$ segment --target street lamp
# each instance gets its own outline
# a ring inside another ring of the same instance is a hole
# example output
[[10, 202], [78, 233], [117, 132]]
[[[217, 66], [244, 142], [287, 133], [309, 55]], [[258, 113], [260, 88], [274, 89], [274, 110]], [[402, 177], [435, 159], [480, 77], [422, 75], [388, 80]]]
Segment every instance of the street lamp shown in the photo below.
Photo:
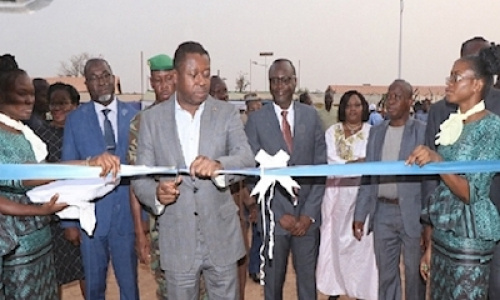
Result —
[[264, 57], [265, 75], [265, 85], [264, 87], [266, 92], [268, 89], [267, 84], [268, 86], [268, 81], [267, 74], [268, 76], [267, 63], [267, 57], [273, 56], [274, 54], [273, 52], [270, 51], [266, 52], [260, 52], [259, 55]]

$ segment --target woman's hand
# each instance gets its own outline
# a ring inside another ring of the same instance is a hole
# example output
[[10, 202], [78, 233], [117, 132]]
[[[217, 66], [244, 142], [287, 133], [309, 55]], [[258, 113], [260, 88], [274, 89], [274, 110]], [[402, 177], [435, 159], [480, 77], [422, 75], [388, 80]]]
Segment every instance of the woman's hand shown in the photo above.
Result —
[[49, 215], [53, 214], [62, 210], [68, 206], [66, 203], [56, 203], [58, 199], [59, 195], [60, 194], [56, 194], [51, 197], [51, 198], [49, 202], [47, 202], [40, 206], [40, 215]]
[[442, 157], [436, 152], [427, 147], [428, 146], [418, 145], [413, 151], [407, 159], [405, 163], [409, 165], [417, 164], [418, 166], [422, 166], [430, 162], [438, 162], [443, 161]]
[[81, 244], [81, 238], [80, 229], [75, 227], [64, 228], [64, 238], [70, 242], [74, 245], [77, 246]]
[[105, 152], [88, 160], [88, 165], [91, 166], [98, 166], [102, 168], [102, 172], [100, 174], [101, 178], [111, 173], [114, 179], [117, 175], [120, 170], [120, 158], [107, 152]]
[[365, 162], [365, 158], [363, 157], [361, 158], [360, 158], [353, 160], [348, 161], [345, 163], [354, 163]]
[[354, 221], [353, 224], [353, 234], [355, 238], [359, 241], [361, 241], [362, 238], [364, 233], [364, 222], [356, 221]]
[[421, 259], [420, 264], [420, 273], [425, 282], [426, 281], [427, 281], [430, 275], [430, 271], [431, 251], [431, 247], [429, 246], [424, 253]]

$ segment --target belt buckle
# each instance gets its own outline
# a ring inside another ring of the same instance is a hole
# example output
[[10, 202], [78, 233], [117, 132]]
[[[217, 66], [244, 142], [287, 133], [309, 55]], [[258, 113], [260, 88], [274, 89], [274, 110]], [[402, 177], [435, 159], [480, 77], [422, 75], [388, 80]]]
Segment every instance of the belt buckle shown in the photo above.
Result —
[[395, 199], [384, 197], [379, 197], [379, 201], [384, 203], [396, 205], [399, 205], [399, 201], [398, 198], [393, 198]]

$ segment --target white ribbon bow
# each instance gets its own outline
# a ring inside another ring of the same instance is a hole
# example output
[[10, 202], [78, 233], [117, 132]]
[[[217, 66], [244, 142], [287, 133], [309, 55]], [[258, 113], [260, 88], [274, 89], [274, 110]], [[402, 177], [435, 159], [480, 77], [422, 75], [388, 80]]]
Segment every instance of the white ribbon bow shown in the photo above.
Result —
[[[289, 176], [283, 175], [265, 175], [265, 169], [273, 168], [286, 167], [290, 157], [285, 151], [281, 150], [277, 152], [273, 157], [261, 149], [256, 155], [255, 159], [260, 165], [261, 174], [260, 175], [260, 179], [250, 194], [252, 196], [259, 194], [258, 196], [257, 203], [260, 204], [263, 230], [263, 241], [259, 253], [261, 262], [260, 267], [260, 284], [264, 286], [265, 271], [264, 273], [265, 259], [263, 255], [267, 233], [266, 226], [265, 213], [266, 207], [269, 212], [270, 223], [269, 227], [269, 246], [268, 251], [269, 259], [273, 260], [274, 236], [275, 221], [273, 212], [271, 209], [271, 204], [274, 194], [274, 188], [277, 181], [292, 197], [294, 206], [298, 205], [298, 201], [293, 190], [295, 188], [300, 188], [297, 182]], [[266, 202], [265, 196], [268, 190], [270, 190], [269, 197]]]
[[473, 107], [465, 113], [461, 113], [459, 107], [456, 113], [451, 113], [448, 119], [443, 122], [440, 126], [440, 132], [436, 136], [435, 145], [450, 145], [456, 142], [460, 136], [463, 129], [463, 121], [467, 119], [470, 116], [485, 109], [485, 105], [483, 99]]

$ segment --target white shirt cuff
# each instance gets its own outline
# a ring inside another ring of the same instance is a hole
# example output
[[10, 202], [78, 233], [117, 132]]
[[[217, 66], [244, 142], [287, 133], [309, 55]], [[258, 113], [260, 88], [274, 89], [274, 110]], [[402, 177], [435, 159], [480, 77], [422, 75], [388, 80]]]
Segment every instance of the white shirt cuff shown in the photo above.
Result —
[[215, 185], [220, 188], [225, 188], [227, 187], [225, 174], [220, 174], [222, 175], [218, 175], [212, 179]]
[[160, 215], [164, 212], [165, 206], [166, 205], [161, 204], [158, 200], [156, 196], [155, 198], [155, 201], [156, 215]]

